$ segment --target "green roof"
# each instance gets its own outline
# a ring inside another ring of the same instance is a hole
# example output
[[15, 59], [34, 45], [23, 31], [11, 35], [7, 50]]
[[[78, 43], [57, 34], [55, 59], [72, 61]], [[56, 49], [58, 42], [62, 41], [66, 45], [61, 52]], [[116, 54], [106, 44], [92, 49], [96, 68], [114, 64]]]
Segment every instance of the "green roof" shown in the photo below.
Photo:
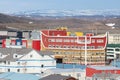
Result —
[[120, 48], [120, 44], [107, 44], [107, 47], [115, 47], [113, 48], [118, 47]]

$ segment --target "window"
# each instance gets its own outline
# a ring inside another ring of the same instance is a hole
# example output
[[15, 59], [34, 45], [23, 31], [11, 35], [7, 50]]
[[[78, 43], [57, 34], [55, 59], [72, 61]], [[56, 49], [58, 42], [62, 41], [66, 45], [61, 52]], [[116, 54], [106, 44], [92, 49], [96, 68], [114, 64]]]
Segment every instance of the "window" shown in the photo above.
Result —
[[17, 69], [17, 72], [20, 72], [20, 69]]
[[95, 46], [91, 46], [91, 49], [95, 49]]
[[10, 61], [8, 61], [8, 65], [10, 65]]
[[70, 42], [70, 40], [68, 39], [64, 39], [64, 42]]
[[8, 72], [10, 72], [10, 69], [8, 69]]
[[51, 42], [55, 42], [55, 39], [50, 39], [47, 41]]
[[4, 64], [6, 64], [6, 61], [4, 61]]
[[42, 63], [41, 67], [43, 68], [44, 66]]
[[18, 55], [16, 54], [13, 55], [14, 58], [18, 58]]
[[34, 57], [32, 56], [34, 55], [30, 55], [30, 58]]
[[2, 54], [0, 52], [0, 58], [2, 58]]
[[98, 41], [97, 39], [97, 43], [103, 43], [104, 42], [103, 39], [99, 39]]
[[19, 65], [20, 65], [20, 62], [16, 63]]
[[95, 41], [96, 40], [92, 39], [92, 43], [95, 43]]
[[75, 42], [73, 41], [75, 40], [71, 39], [71, 43]]
[[104, 47], [102, 46], [98, 46], [98, 49], [102, 49]]
[[44, 54], [42, 54], [42, 57], [44, 57]]
[[120, 49], [115, 49], [115, 51], [120, 51]]
[[62, 42], [62, 39], [56, 39], [56, 42]]
[[17, 58], [17, 55], [15, 55], [15, 58]]
[[51, 48], [51, 45], [48, 45], [49, 48]]

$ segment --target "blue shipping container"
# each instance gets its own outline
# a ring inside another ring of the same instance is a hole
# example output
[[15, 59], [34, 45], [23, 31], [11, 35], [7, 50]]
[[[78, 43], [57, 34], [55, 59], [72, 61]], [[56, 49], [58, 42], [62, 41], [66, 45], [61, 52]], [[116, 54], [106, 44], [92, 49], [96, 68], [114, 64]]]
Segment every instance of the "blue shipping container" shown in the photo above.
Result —
[[22, 45], [22, 39], [16, 39], [16, 45]]

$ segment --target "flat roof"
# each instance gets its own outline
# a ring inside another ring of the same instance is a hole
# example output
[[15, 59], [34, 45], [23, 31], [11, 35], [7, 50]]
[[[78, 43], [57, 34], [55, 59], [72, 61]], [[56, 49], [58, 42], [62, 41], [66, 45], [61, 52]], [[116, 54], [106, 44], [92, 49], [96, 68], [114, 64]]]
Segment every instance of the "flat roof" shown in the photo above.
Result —
[[87, 66], [88, 68], [92, 68], [98, 70], [120, 70], [120, 68], [112, 66]]
[[7, 72], [0, 74], [0, 78], [3, 78], [9, 80], [39, 80], [40, 78], [41, 77], [30, 74], [20, 73], [10, 72]]
[[47, 69], [53, 72], [54, 73], [58, 74], [58, 73], [71, 72], [85, 72], [85, 69], [83, 69], [83, 70], [78, 68], [72, 69], [64, 69], [58, 68], [55, 68], [51, 69]]

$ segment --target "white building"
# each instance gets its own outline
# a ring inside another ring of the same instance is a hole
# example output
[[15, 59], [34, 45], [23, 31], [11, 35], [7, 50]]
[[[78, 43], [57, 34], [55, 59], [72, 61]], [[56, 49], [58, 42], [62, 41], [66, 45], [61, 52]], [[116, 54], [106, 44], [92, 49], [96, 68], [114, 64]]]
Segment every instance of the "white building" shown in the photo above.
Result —
[[120, 59], [120, 48], [115, 47], [117, 48], [110, 47], [107, 47], [107, 59]]
[[107, 47], [106, 54], [106, 58], [108, 62], [108, 64], [115, 65], [113, 66], [119, 65], [118, 62], [119, 60], [120, 62], [120, 48], [118, 47]]
[[109, 34], [108, 37], [108, 44], [120, 44], [120, 34]]
[[52, 52], [48, 51], [44, 51], [40, 52], [30, 49], [22, 49], [6, 48], [0, 48], [0, 72], [13, 72], [28, 73], [44, 73], [44, 70], [52, 68], [56, 68], [56, 60], [55, 60]]

